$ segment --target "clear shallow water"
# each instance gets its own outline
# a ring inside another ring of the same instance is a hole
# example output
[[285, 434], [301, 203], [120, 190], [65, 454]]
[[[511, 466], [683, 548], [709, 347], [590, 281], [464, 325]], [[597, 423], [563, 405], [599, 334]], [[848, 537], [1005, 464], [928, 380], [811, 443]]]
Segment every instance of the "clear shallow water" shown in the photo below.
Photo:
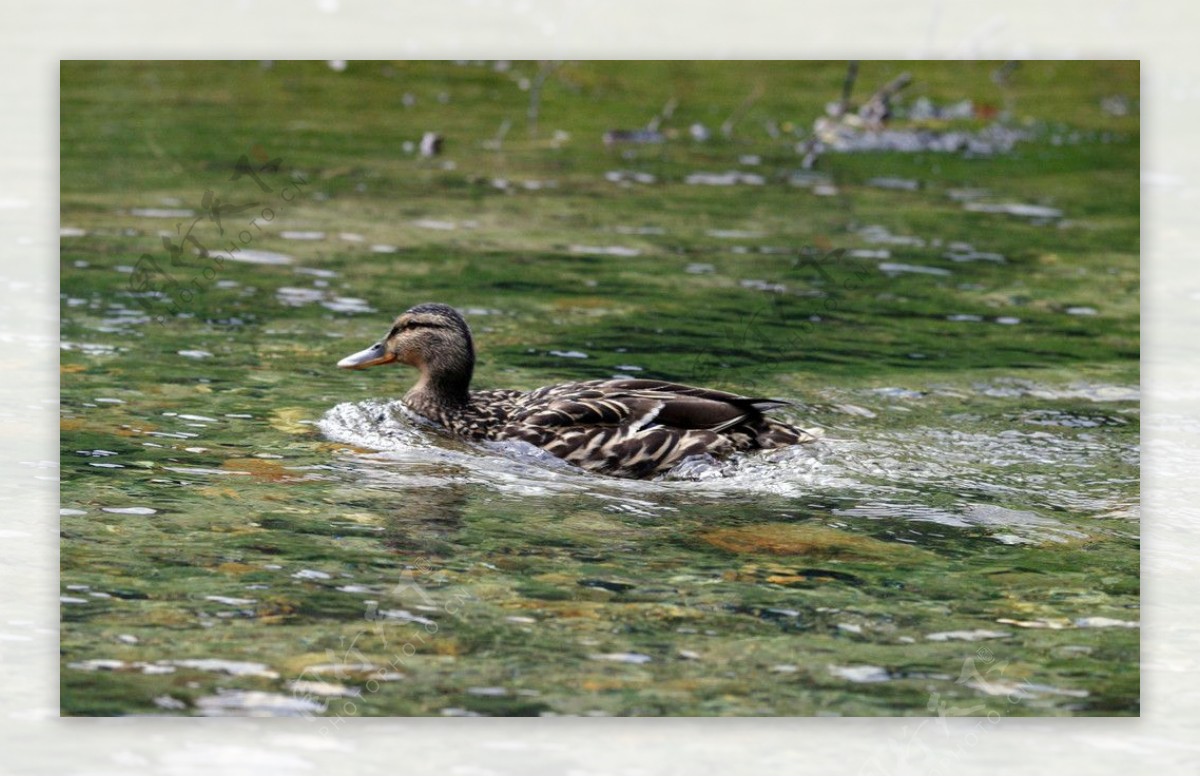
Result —
[[[583, 495], [616, 502], [606, 508], [612, 510], [665, 512], [675, 505], [734, 498], [832, 498], [856, 503], [837, 514], [862, 517], [895, 517], [956, 527], [992, 527], [999, 541], [1013, 543], [1084, 537], [1052, 517], [996, 506], [990, 500], [1007, 500], [1049, 513], [1076, 510], [1120, 514], [1136, 522], [1138, 505], [1129, 501], [1128, 468], [1138, 467], [1138, 450], [1132, 440], [1121, 446], [1091, 435], [1027, 429], [1034, 424], [1069, 429], [1129, 424], [1130, 406], [1121, 402], [1109, 416], [1098, 410], [1089, 416], [1053, 411], [1027, 411], [1015, 427], [994, 433], [922, 428], [873, 433], [845, 425], [846, 438], [824, 438], [820, 443], [773, 452], [741, 455], [729, 461], [691, 460], [651, 482], [599, 477], [571, 466], [533, 446], [521, 443], [467, 443], [450, 440], [407, 411], [401, 402], [369, 401], [336, 405], [321, 420], [318, 427], [325, 438], [378, 452], [348, 455], [341, 459], [353, 476], [374, 487], [389, 489], [417, 486], [472, 484], [519, 496]], [[1136, 397], [1136, 391], [1096, 386], [1092, 394]], [[1088, 471], [1084, 483], [1063, 483], [1063, 470]], [[1040, 390], [1047, 396], [1073, 396], [1076, 392]], [[921, 505], [922, 497], [946, 506]]]
[[[494, 186], [496, 152], [460, 143], [453, 168], [379, 153], [369, 137], [333, 130], [284, 148], [312, 188], [189, 299], [131, 286], [136, 257], [161, 245], [162, 211], [183, 203], [194, 182], [149, 166], [122, 190], [144, 192], [134, 203], [93, 182], [106, 163], [65, 122], [62, 254], [63, 708], [67, 714], [457, 715], [462, 714], [1136, 714], [1138, 693], [1137, 125], [1121, 119], [1125, 141], [1029, 145], [987, 160], [842, 154], [824, 163], [837, 197], [790, 185], [799, 164], [790, 146], [757, 139], [624, 150], [620, 168], [642, 174], [615, 187], [595, 95], [564, 96], [583, 104], [554, 158], [535, 141], [510, 143], [503, 156], [510, 180], [555, 180], [554, 189]], [[433, 298], [462, 308], [479, 339], [478, 387], [522, 387], [625, 373], [792, 399], [782, 417], [826, 430], [821, 444], [717, 464], [696, 462], [653, 482], [596, 477], [520, 447], [465, 444], [416, 425], [393, 404], [413, 376], [397, 368], [347, 374], [333, 363], [380, 336], [393, 312]], [[455, 67], [422, 66], [420, 77], [458, 96], [414, 120], [444, 122], [469, 139], [497, 111]], [[91, 115], [84, 94], [137, 80], [134, 72], [108, 68], [64, 80], [64, 114]], [[215, 156], [220, 175], [193, 178], [218, 189], [243, 147], [202, 150], [187, 111], [161, 115], [176, 144]], [[1041, 99], [1034, 89], [1027, 104], [1085, 126], [1116, 121], [1089, 103]], [[761, 182], [750, 186], [689, 186], [696, 171], [733, 169], [749, 153]], [[974, 202], [1025, 203], [1058, 210], [962, 209], [964, 187]], [[331, 166], [347, 147], [374, 172]], [[313, 70], [332, 107], [342, 85]], [[719, 103], [725, 83], [716, 70], [703, 79]], [[888, 254], [829, 258], [828, 247]], [[880, 188], [880, 177], [921, 184]]]

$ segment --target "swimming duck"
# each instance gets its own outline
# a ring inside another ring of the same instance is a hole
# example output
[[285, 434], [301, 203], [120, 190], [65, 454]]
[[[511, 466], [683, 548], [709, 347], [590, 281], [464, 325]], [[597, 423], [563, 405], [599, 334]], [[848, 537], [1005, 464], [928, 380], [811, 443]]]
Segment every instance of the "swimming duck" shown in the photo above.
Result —
[[475, 363], [473, 339], [465, 320], [451, 307], [437, 302], [417, 305], [399, 316], [383, 340], [338, 362], [339, 368], [360, 369], [396, 362], [416, 367], [421, 375], [402, 400], [407, 407], [455, 436], [471, 440], [511, 440], [528, 442], [577, 466], [608, 475], [642, 478], [666, 471], [690, 456], [725, 457], [735, 452], [778, 448], [815, 441], [816, 434], [764, 417], [764, 412], [790, 403], [774, 399], [745, 397], [720, 391], [646, 379], [611, 379], [559, 384], [532, 390], [469, 390]]

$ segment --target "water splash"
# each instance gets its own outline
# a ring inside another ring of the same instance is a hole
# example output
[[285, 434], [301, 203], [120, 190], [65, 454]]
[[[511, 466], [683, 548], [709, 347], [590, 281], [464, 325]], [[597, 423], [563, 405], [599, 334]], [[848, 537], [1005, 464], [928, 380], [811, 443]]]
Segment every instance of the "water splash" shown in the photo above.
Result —
[[[933, 427], [882, 430], [869, 423], [878, 417], [856, 415], [850, 428], [837, 428], [838, 438], [775, 451], [740, 454], [723, 461], [704, 456], [688, 458], [666, 474], [650, 480], [631, 480], [601, 476], [575, 467], [534, 446], [520, 442], [471, 443], [448, 438], [399, 401], [370, 401], [336, 405], [318, 424], [326, 438], [354, 446], [338, 458], [345, 477], [367, 488], [392, 490], [478, 484], [510, 496], [536, 498], [570, 495], [600, 500], [607, 511], [652, 516], [674, 511], [688, 505], [750, 498], [791, 501], [802, 508], [815, 502], [836, 505], [831, 514], [851, 518], [899, 520], [976, 531], [1004, 544], [1060, 542], [1084, 538], [1085, 533], [1058, 518], [1063, 511], [1137, 518], [1122, 468], [1137, 462], [1136, 446], [1121, 448], [1075, 424], [985, 432]], [[1062, 478], [1063, 470], [1081, 472], [1082, 478]]]

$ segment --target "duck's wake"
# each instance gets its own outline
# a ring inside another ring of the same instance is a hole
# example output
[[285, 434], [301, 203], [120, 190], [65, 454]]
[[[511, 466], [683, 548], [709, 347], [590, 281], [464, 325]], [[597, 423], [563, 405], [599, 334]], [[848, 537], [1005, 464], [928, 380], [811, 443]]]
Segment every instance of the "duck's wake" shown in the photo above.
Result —
[[[1040, 542], [1071, 538], [1078, 534], [1050, 514], [1063, 509], [1118, 515], [1137, 509], [1099, 480], [1091, 489], [1052, 488], [1044, 470], [1051, 450], [1058, 464], [1093, 468], [1112, 454], [1102, 446], [1038, 432], [1033, 440], [1009, 432], [974, 436], [965, 449], [961, 437], [933, 428], [869, 434], [860, 429], [848, 438], [731, 456], [721, 461], [707, 455], [691, 456], [652, 480], [636, 480], [600, 475], [575, 466], [531, 444], [517, 441], [474, 443], [448, 437], [396, 400], [337, 404], [318, 423], [326, 438], [350, 446], [338, 462], [357, 486], [389, 491], [477, 485], [514, 498], [572, 495], [605, 500], [606, 508], [652, 516], [682, 509], [687, 505], [730, 499], [818, 499], [828, 514], [845, 518], [894, 519], [984, 530], [999, 542]], [[957, 493], [951, 502], [926, 495]]]
[[390, 467], [387, 477], [393, 486], [400, 486], [417, 476], [427, 486], [431, 477], [453, 482], [468, 480], [486, 483], [502, 490], [518, 490], [524, 493], [607, 490], [615, 489], [640, 494], [702, 492], [711, 497], [732, 491], [768, 493], [783, 496], [799, 496], [819, 488], [843, 485], [820, 461], [829, 447], [823, 443], [799, 445], [777, 450], [738, 454], [722, 461], [705, 454], [688, 457], [667, 472], [649, 480], [634, 480], [593, 474], [529, 443], [520, 441], [468, 442], [448, 437], [399, 401], [370, 400], [356, 403], [342, 403], [329, 410], [318, 425], [326, 438], [353, 446], [351, 456], [362, 463], [383, 461], [410, 466]]

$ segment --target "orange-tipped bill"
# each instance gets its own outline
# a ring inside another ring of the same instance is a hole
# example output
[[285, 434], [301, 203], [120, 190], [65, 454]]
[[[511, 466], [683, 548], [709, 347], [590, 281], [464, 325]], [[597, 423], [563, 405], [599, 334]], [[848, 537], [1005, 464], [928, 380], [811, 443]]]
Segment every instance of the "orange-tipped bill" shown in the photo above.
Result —
[[362, 369], [394, 361], [396, 357], [386, 349], [384, 342], [378, 342], [367, 349], [353, 354], [344, 358], [337, 363], [338, 368], [353, 369]]

